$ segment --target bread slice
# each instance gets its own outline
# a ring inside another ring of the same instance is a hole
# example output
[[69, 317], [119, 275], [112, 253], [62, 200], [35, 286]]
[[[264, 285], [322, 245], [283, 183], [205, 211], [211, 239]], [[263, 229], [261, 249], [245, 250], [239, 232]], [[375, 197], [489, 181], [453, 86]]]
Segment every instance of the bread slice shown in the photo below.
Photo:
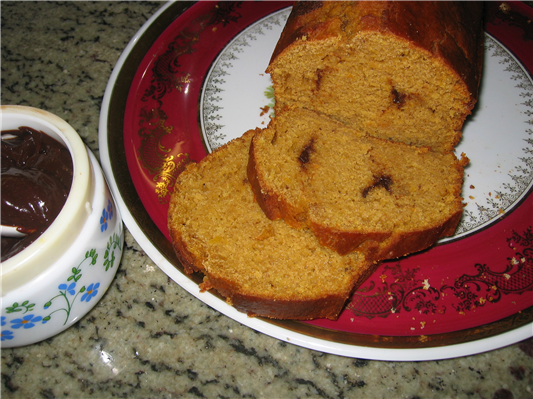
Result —
[[482, 16], [483, 2], [468, 1], [459, 2], [363, 1], [310, 1], [295, 3], [267, 69], [271, 76], [276, 98], [276, 115], [286, 106], [307, 108], [329, 115], [373, 136], [416, 145], [428, 146], [435, 150], [450, 151], [460, 141], [463, 123], [477, 101], [481, 74], [483, 47]]
[[312, 111], [298, 108], [286, 110], [272, 120], [266, 129], [258, 130], [252, 141], [248, 169], [248, 176], [259, 204], [270, 220], [284, 219], [291, 227], [311, 229], [321, 244], [343, 254], [359, 251], [369, 258], [379, 260], [395, 258], [427, 248], [441, 237], [453, 234], [461, 216], [463, 208], [461, 193], [464, 165], [468, 162], [464, 158], [460, 161], [451, 153], [434, 152], [426, 147], [418, 147], [365, 136], [348, 126]]
[[255, 131], [252, 130], [218, 149], [197, 164], [191, 164], [180, 174], [171, 198], [168, 216], [168, 227], [174, 248], [187, 273], [200, 271], [205, 275], [202, 289], [214, 288], [235, 308], [252, 316], [261, 316], [279, 319], [296, 319], [305, 320], [319, 318], [336, 319], [353, 290], [373, 272], [376, 265], [357, 253], [342, 257], [331, 249], [321, 246], [311, 231], [293, 229], [282, 221], [271, 221], [264, 214], [256, 202], [247, 178], [246, 168], [250, 143]]

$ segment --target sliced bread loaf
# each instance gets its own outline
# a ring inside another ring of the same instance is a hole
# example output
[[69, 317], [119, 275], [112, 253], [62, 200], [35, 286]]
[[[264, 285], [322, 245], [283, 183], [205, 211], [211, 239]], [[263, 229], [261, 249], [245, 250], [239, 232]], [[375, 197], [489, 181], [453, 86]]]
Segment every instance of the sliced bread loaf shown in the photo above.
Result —
[[174, 248], [179, 259], [188, 273], [200, 271], [205, 275], [202, 289], [214, 288], [235, 308], [250, 315], [282, 319], [308, 319], [323, 318], [336, 319], [354, 288], [364, 281], [377, 266], [358, 253], [341, 256], [331, 249], [321, 246], [311, 231], [293, 229], [282, 221], [271, 221], [264, 214], [256, 202], [247, 178], [246, 168], [250, 143], [255, 131], [249, 131], [243, 136], [221, 147], [197, 164], [191, 164], [180, 174], [171, 198], [168, 216], [168, 226]]
[[267, 216], [273, 220], [283, 219], [294, 228], [310, 228], [321, 244], [343, 254], [357, 251], [372, 259], [391, 259], [425, 249], [441, 237], [453, 234], [462, 214], [463, 207], [461, 193], [464, 166], [468, 161], [464, 157], [460, 162], [451, 151], [446, 153], [435, 152], [425, 147], [418, 147], [365, 136], [348, 126], [312, 111], [298, 108], [286, 110], [274, 118], [266, 129], [258, 130], [252, 141], [248, 166], [248, 176], [259, 204]]

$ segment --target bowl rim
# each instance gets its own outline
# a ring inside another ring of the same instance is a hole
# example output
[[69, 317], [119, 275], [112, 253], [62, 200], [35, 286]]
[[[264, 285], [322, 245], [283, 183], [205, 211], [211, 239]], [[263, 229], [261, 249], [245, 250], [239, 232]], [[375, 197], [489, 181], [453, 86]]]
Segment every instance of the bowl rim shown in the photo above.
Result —
[[65, 204], [55, 219], [39, 238], [19, 253], [1, 263], [2, 295], [27, 283], [52, 266], [62, 253], [62, 248], [68, 248], [76, 238], [90, 214], [94, 175], [89, 159], [87, 148], [78, 134], [66, 121], [47, 111], [32, 107], [16, 105], [1, 105], [0, 110], [0, 124], [1, 130], [17, 129], [22, 126], [27, 126], [44, 132], [57, 139], [67, 147], [71, 155], [73, 166], [73, 180]]

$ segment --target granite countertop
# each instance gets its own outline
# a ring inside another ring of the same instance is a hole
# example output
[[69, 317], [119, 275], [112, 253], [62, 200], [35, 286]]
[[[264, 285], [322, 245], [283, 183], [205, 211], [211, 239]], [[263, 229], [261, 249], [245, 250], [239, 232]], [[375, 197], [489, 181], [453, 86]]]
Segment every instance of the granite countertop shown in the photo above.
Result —
[[[130, 234], [126, 232], [125, 252], [114, 282], [99, 304], [75, 325], [57, 336], [40, 343], [16, 349], [2, 349], [1, 392], [3, 398], [116, 397], [162, 398], [179, 397], [285, 397], [357, 397], [520, 398], [533, 397], [533, 340], [529, 340], [486, 353], [450, 360], [419, 362], [384, 362], [342, 357], [306, 349], [274, 339], [240, 324], [207, 306], [169, 279], [147, 256]], [[48, 110], [68, 121], [79, 133], [90, 148], [98, 155], [98, 120], [103, 95], [113, 67], [129, 41], [147, 19], [163, 4], [159, 2], [3, 2], [1, 6], [1, 82], [1, 104], [30, 105]]]

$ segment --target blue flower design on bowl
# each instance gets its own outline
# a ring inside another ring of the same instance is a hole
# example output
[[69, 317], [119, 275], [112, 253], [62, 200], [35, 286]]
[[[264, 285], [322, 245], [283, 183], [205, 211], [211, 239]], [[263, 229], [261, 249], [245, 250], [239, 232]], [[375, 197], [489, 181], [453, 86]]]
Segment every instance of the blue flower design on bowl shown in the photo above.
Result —
[[28, 315], [27, 315], [22, 318], [18, 318], [13, 320], [11, 320], [13, 330], [14, 329], [18, 329], [22, 327], [25, 329], [27, 329], [31, 328], [35, 326], [35, 323], [39, 322], [42, 320], [42, 316], [36, 316], [32, 314]]
[[89, 302], [91, 298], [98, 294], [98, 289], [100, 285], [100, 283], [96, 283], [96, 284], [93, 283], [88, 286], [87, 290], [82, 296], [81, 301], [84, 302]]
[[61, 290], [64, 290], [70, 294], [71, 295], [75, 295], [76, 292], [74, 288], [76, 287], [76, 282], [72, 283], [67, 287], [67, 285], [65, 284], [61, 284], [57, 287]]
[[108, 199], [107, 211], [109, 216], [109, 220], [113, 218], [113, 205], [110, 199]]
[[1, 341], [9, 340], [13, 339], [14, 336], [12, 331], [8, 330], [3, 330], [5, 331], [1, 331], [0, 337], [1, 335]]
[[101, 219], [100, 217], [101, 232], [102, 232], [106, 231], [108, 226], [108, 221], [112, 220], [113, 214], [113, 206], [112, 202], [108, 199], [108, 203], [106, 208], [103, 209]]
[[1, 316], [0, 321], [0, 325], [3, 326], [6, 324], [6, 318], [5, 316]]
[[106, 231], [108, 226], [109, 214], [106, 209], [103, 209], [101, 218], [100, 219], [101, 230], [102, 232]]

